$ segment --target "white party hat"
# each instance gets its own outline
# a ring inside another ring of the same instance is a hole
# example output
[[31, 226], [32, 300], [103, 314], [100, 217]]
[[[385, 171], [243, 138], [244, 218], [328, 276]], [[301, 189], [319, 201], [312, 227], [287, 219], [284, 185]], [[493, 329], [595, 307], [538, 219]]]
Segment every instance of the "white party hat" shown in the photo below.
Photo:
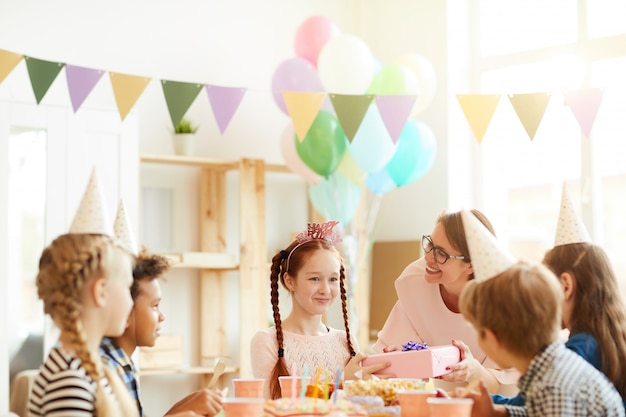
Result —
[[119, 239], [124, 248], [136, 256], [138, 253], [137, 246], [134, 234], [132, 230], [131, 224], [122, 199], [120, 199], [113, 228], [114, 228], [115, 237]]
[[560, 210], [554, 246], [558, 246], [567, 244], [585, 242], [591, 242], [591, 240], [587, 230], [584, 224], [575, 211], [573, 203], [570, 197], [569, 193], [565, 184], [563, 184]]
[[80, 203], [68, 233], [77, 234], [101, 234], [113, 236], [110, 220], [105, 208], [103, 194], [97, 180], [96, 169], [94, 167], [86, 190]]
[[503, 272], [516, 263], [515, 259], [508, 251], [504, 249], [491, 232], [469, 211], [463, 210], [461, 214], [463, 225], [465, 232], [475, 279], [480, 282], [491, 278]]

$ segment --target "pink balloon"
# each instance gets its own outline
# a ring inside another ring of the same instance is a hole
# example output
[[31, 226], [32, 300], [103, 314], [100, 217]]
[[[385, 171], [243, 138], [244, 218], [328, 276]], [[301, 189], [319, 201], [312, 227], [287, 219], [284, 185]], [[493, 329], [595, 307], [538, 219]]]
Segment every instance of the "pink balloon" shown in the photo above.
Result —
[[314, 184], [318, 183], [322, 178], [322, 177], [309, 168], [300, 158], [297, 152], [295, 144], [296, 137], [294, 126], [290, 123], [284, 128], [281, 138], [281, 151], [284, 159], [289, 169], [303, 177], [308, 182]]
[[300, 26], [296, 34], [295, 43], [295, 48], [296, 56], [305, 59], [316, 66], [319, 53], [329, 39], [342, 33], [337, 25], [329, 18], [322, 16], [313, 16], [304, 21]]
[[286, 114], [288, 114], [287, 109], [282, 95], [282, 91], [316, 92], [323, 92], [324, 90], [316, 70], [310, 62], [301, 58], [291, 58], [282, 62], [276, 69], [273, 75], [272, 82], [272, 91], [274, 100], [280, 109]]

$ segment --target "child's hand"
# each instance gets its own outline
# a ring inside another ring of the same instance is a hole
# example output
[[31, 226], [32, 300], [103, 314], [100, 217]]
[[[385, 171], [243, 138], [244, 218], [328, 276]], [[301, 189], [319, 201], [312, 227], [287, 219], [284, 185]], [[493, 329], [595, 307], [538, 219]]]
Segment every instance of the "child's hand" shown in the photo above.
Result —
[[478, 391], [474, 390], [467, 391], [465, 397], [473, 399], [474, 403], [472, 409], [472, 417], [493, 417], [497, 416], [493, 403], [485, 385], [481, 380], [478, 387]]
[[179, 413], [190, 411], [203, 416], [213, 417], [222, 410], [222, 392], [216, 389], [203, 389], [190, 394], [181, 400], [172, 407], [166, 414], [166, 416], [173, 416]]
[[[348, 380], [357, 379], [362, 379], [367, 380], [372, 378], [372, 374], [389, 366], [391, 363], [384, 363], [376, 364], [364, 367], [361, 366], [361, 361], [367, 357], [366, 353], [360, 352], [350, 359], [344, 370], [344, 379]], [[393, 375], [380, 374], [376, 374], [376, 377], [384, 379], [394, 377]]]

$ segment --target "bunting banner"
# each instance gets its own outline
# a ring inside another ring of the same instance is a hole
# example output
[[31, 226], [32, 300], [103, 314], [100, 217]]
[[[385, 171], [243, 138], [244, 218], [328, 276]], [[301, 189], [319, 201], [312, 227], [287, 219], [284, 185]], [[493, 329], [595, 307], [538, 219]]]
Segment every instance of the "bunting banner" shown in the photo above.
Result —
[[25, 58], [30, 81], [38, 105], [41, 101], [58, 75], [65, 65], [64, 63], [52, 62], [38, 59], [26, 56]]
[[162, 80], [161, 82], [165, 98], [173, 126], [176, 126], [181, 120], [198, 95], [203, 86], [202, 84], [191, 83], [166, 80]]
[[527, 133], [531, 141], [533, 140], [539, 125], [544, 115], [546, 109], [551, 97], [551, 93], [531, 93], [527, 94], [510, 94], [509, 99], [519, 119]]
[[351, 143], [374, 97], [373, 95], [354, 95], [330, 94], [331, 101], [335, 110], [338, 119], [349, 142]]
[[580, 127], [584, 136], [589, 139], [599, 107], [603, 99], [604, 89], [596, 88], [588, 88], [564, 93], [564, 104], [570, 108]]
[[66, 67], [66, 75], [70, 98], [74, 112], [76, 112], [93, 89], [104, 73], [104, 71], [100, 70], [76, 66], [67, 64]]
[[326, 97], [326, 93], [322, 92], [313, 93], [290, 91], [283, 91], [283, 97], [289, 116], [291, 117], [298, 140], [302, 142], [313, 123]]
[[221, 133], [223, 134], [230, 122], [234, 114], [238, 108], [247, 90], [246, 88], [224, 87], [206, 84], [205, 87], [217, 123]]
[[23, 55], [0, 49], [0, 84], [22, 60], [25, 56]]
[[487, 128], [489, 125], [494, 114], [500, 98], [500, 94], [491, 94], [487, 95], [477, 94], [471, 94], [469, 95], [457, 95], [458, 100], [475, 137], [478, 143], [482, 143], [483, 138]]
[[141, 95], [147, 86], [151, 79], [147, 77], [136, 76], [119, 73], [110, 72], [109, 75], [117, 107], [122, 121], [124, 121], [126, 117]]
[[379, 112], [394, 144], [396, 144], [404, 126], [408, 119], [417, 97], [416, 95], [377, 95], [375, 98], [376, 104]]

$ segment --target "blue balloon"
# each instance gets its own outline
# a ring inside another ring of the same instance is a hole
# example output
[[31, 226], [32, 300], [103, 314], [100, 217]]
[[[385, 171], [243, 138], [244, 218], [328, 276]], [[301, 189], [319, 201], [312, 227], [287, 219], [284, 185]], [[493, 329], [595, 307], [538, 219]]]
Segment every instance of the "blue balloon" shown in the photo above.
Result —
[[341, 172], [337, 171], [327, 178], [323, 179], [309, 188], [309, 197], [313, 205], [319, 213], [329, 220], [336, 220], [346, 225], [352, 220], [359, 206], [361, 198], [361, 187], [348, 180]]
[[409, 120], [405, 125], [398, 139], [397, 147], [395, 153], [385, 168], [391, 178], [398, 187], [409, 184], [420, 178], [432, 167], [436, 154], [436, 140], [433, 132], [428, 125], [421, 121], [417, 120]]
[[381, 196], [392, 189], [396, 188], [396, 184], [385, 169], [382, 169], [378, 171], [369, 175], [366, 180], [366, 185], [375, 195]]

